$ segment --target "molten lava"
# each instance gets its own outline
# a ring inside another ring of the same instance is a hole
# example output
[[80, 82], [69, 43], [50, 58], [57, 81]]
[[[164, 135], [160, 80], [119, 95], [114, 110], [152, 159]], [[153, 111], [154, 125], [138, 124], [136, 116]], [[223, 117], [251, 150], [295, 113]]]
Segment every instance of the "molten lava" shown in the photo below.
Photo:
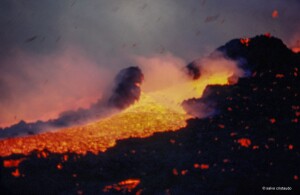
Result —
[[17, 169], [10, 174], [15, 177], [20, 177], [21, 175], [19, 169]]
[[112, 190], [118, 191], [122, 191], [124, 193], [129, 193], [133, 191], [131, 190], [133, 190], [139, 185], [140, 181], [139, 179], [128, 179], [123, 181], [122, 181], [116, 184], [105, 186], [105, 189], [104, 187], [103, 192], [110, 192]]
[[238, 143], [243, 147], [249, 147], [251, 144], [251, 140], [246, 138], [240, 138], [242, 139], [238, 139]]
[[131, 137], [145, 137], [150, 136], [155, 132], [174, 131], [186, 126], [186, 120], [192, 117], [187, 114], [181, 106], [183, 100], [195, 97], [201, 97], [203, 91], [208, 84], [228, 84], [228, 78], [234, 74], [233, 70], [225, 70], [213, 72], [203, 76], [199, 79], [193, 81], [187, 80], [187, 82], [176, 85], [157, 91], [142, 93], [140, 100], [130, 107], [117, 114], [105, 119], [82, 126], [63, 129], [55, 132], [49, 132], [25, 137], [9, 138], [4, 140], [0, 140], [0, 156], [8, 156], [15, 153], [21, 153], [27, 155], [34, 150], [40, 151], [40, 155], [45, 156], [42, 151], [46, 149], [54, 153], [60, 153], [73, 152], [79, 154], [86, 154], [88, 151], [96, 154], [99, 152], [104, 151], [108, 148], [114, 146], [117, 140], [125, 139]]
[[242, 44], [248, 47], [251, 40], [250, 38], [241, 38], [240, 40], [241, 44]]
[[25, 158], [20, 158], [22, 159], [11, 159], [5, 160], [3, 161], [3, 165], [5, 168], [18, 167], [21, 162], [25, 160]]

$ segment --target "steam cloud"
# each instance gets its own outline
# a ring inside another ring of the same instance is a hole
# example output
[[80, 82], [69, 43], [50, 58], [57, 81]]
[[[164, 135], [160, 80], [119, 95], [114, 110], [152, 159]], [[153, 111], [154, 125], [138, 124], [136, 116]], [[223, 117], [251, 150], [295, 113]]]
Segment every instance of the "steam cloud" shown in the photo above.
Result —
[[[203, 79], [211, 77], [219, 78], [217, 77], [224, 77], [228, 78], [228, 84], [235, 84], [239, 78], [247, 76], [247, 70], [241, 68], [244, 63], [243, 59], [241, 62], [232, 60], [228, 58], [222, 53], [218, 51], [215, 51], [208, 57], [202, 59], [196, 60], [186, 66], [189, 71], [189, 75], [193, 75], [194, 80], [195, 78], [195, 74], [202, 75]], [[183, 101], [182, 105], [186, 112], [195, 117], [202, 118], [208, 117], [216, 114], [215, 105], [216, 107], [215, 101], [208, 98], [211, 92], [209, 86], [205, 88], [205, 89], [201, 98], [200, 99], [194, 98]]]
[[145, 76], [145, 80], [142, 86], [144, 92], [150, 92], [164, 89], [180, 83], [188, 81], [189, 79], [182, 69], [186, 66], [186, 61], [170, 53], [165, 54], [153, 55], [152, 56], [144, 57], [139, 56], [134, 58], [135, 63], [142, 69]]
[[121, 109], [125, 108], [132, 104], [139, 99], [141, 91], [140, 86], [143, 80], [143, 75], [141, 71], [138, 67], [130, 67], [120, 71], [115, 80], [115, 85], [114, 89], [111, 93], [110, 97], [101, 99], [99, 99], [97, 103], [91, 105], [89, 108], [85, 109], [81, 108], [75, 111], [66, 111], [61, 113], [57, 119], [52, 119], [45, 122], [43, 121], [39, 121], [32, 123], [27, 123], [22, 120], [17, 124], [10, 127], [4, 129], [0, 131], [0, 138], [12, 137], [38, 133], [42, 132], [70, 126], [79, 125], [85, 123], [89, 121], [98, 119], [102, 117], [110, 115]]
[[67, 48], [50, 55], [37, 55], [22, 51], [16, 51], [13, 57], [8, 57], [2, 60], [0, 68], [1, 73], [0, 80], [0, 117], [0, 127], [5, 127], [17, 122], [22, 119], [30, 122], [38, 120], [47, 120], [57, 118], [61, 112], [68, 110], [75, 110], [79, 108], [86, 108], [103, 96], [106, 89], [111, 82], [112, 72], [97, 65], [97, 63], [88, 58], [85, 53], [75, 48]]

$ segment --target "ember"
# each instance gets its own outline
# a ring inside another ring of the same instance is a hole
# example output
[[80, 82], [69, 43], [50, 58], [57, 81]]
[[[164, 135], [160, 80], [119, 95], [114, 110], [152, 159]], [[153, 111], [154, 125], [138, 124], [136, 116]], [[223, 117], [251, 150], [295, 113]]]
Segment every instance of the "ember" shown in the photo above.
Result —
[[240, 40], [241, 44], [242, 44], [248, 47], [251, 39], [249, 38], [243, 38], [241, 39]]
[[225, 163], [227, 163], [231, 160], [227, 159], [223, 159], [224, 164]]
[[122, 181], [117, 184], [109, 185], [104, 187], [103, 192], [110, 192], [111, 190], [120, 191], [124, 193], [129, 193], [133, 191], [131, 190], [133, 190], [139, 185], [140, 181], [139, 179], [129, 179]]
[[282, 74], [276, 74], [276, 78], [284, 78], [284, 75]]
[[178, 176], [179, 174], [176, 168], [175, 167], [172, 171], [173, 175]]
[[195, 163], [194, 166], [195, 169], [209, 169], [209, 164], [201, 164]]
[[13, 172], [12, 173], [11, 172], [12, 176], [16, 177], [20, 177], [21, 175], [18, 168]]
[[58, 170], [61, 170], [63, 167], [61, 163], [58, 163], [60, 164], [56, 164], [58, 165], [56, 166]]
[[238, 143], [242, 146], [245, 147], [249, 147], [251, 144], [251, 140], [246, 138], [240, 138], [242, 139], [238, 139]]
[[25, 158], [20, 158], [22, 159], [14, 159], [4, 160], [3, 162], [3, 166], [7, 168], [14, 167], [18, 167], [21, 162], [25, 160]]
[[272, 118], [269, 120], [271, 124], [274, 124], [276, 121], [276, 119], [274, 118]]
[[188, 172], [188, 170], [182, 170], [181, 173], [181, 175], [186, 175]]
[[218, 127], [222, 129], [226, 128], [225, 127], [225, 125], [221, 124], [219, 124]]
[[200, 167], [200, 169], [209, 169], [209, 165], [207, 164], [201, 164]]
[[272, 18], [278, 18], [279, 17], [279, 13], [278, 10], [274, 10], [272, 13]]

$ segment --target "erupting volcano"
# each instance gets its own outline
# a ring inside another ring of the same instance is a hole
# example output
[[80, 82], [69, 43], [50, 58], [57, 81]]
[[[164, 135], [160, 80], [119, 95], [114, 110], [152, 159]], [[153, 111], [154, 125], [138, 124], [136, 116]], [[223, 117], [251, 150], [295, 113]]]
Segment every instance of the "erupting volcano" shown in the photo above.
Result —
[[222, 3], [218, 0], [159, 1], [141, 0], [66, 0], [54, 1], [0, 0], [0, 195], [57, 195], [133, 194], [137, 195], [152, 194], [180, 195], [207, 194], [215, 195], [282, 193], [300, 194], [300, 32], [300, 0], [278, 1], [268, 1], [254, 0], [248, 1], [230, 0]]
[[[223, 192], [227, 194], [243, 192], [247, 190], [254, 193], [258, 190], [272, 190], [274, 185], [277, 190], [299, 191], [299, 119], [300, 115], [299, 82], [300, 54], [287, 48], [280, 39], [265, 34], [251, 38], [235, 39], [218, 48], [206, 58], [198, 59], [176, 70], [176, 80], [166, 84], [162, 82], [155, 83], [143, 69], [135, 66], [123, 69], [116, 75], [115, 84], [110, 95], [87, 108], [63, 113], [59, 118], [37, 123], [23, 123], [10, 127], [25, 129], [23, 133], [9, 136], [3, 133], [0, 143], [0, 153], [2, 166], [0, 187], [9, 193], [41, 194], [46, 190], [54, 194], [61, 193], [93, 194], [108, 193], [173, 193], [177, 194], [188, 193], [210, 192], [216, 194]], [[55, 131], [41, 132], [42, 127], [50, 126], [57, 127]], [[35, 130], [34, 135], [19, 136], [29, 130]], [[6, 128], [2, 132], [9, 132], [10, 128]], [[160, 70], [172, 70], [166, 67]], [[224, 178], [231, 179], [224, 183]], [[157, 87], [151, 89], [151, 84]]]

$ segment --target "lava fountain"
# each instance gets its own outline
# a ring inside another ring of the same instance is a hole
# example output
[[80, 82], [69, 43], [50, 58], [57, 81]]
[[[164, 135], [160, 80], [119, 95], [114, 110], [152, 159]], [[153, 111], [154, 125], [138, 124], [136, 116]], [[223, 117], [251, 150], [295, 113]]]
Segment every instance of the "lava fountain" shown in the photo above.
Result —
[[156, 132], [174, 131], [186, 126], [186, 120], [194, 116], [187, 114], [181, 106], [182, 101], [193, 97], [200, 98], [204, 90], [207, 85], [218, 84], [224, 85], [228, 84], [228, 78], [235, 74], [238, 69], [234, 62], [222, 58], [221, 60], [204, 61], [205, 65], [202, 68], [202, 74], [200, 78], [196, 80], [192, 80], [188, 79], [184, 82], [179, 83], [160, 90], [144, 92], [142, 85], [142, 92], [139, 101], [126, 109], [112, 116], [81, 126], [67, 128], [52, 132], [47, 132], [35, 135], [24, 137], [9, 138], [0, 141], [0, 156], [7, 156], [20, 153], [26, 155], [34, 150], [41, 151], [46, 149], [54, 153], [61, 153], [72, 152], [83, 155], [88, 152], [97, 153], [105, 151], [108, 148], [114, 146], [117, 140], [133, 137], [137, 137], [141, 138], [149, 136]]

